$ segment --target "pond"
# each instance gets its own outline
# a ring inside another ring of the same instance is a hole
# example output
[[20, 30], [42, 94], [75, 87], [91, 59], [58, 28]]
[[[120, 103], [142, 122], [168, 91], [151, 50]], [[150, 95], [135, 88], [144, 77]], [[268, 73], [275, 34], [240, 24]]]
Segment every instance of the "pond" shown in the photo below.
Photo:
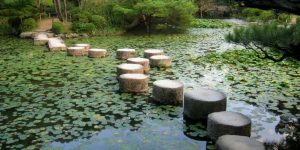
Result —
[[[109, 56], [101, 59], [93, 59], [85, 57], [68, 57], [64, 52], [58, 53], [48, 52], [46, 46], [33, 46], [32, 40], [20, 39], [12, 37], [0, 37], [0, 60], [0, 104], [0, 149], [214, 149], [214, 144], [207, 136], [205, 125], [200, 122], [194, 122], [184, 119], [182, 114], [183, 110], [181, 106], [161, 105], [155, 104], [150, 101], [152, 83], [157, 80], [164, 79], [178, 80], [184, 83], [186, 89], [198, 87], [205, 87], [222, 90], [228, 97], [228, 103], [227, 110], [241, 112], [252, 119], [252, 127], [251, 136], [263, 142], [270, 143], [280, 143], [284, 149], [296, 148], [299, 141], [300, 95], [300, 63], [292, 60], [277, 63], [256, 59], [251, 52], [235, 51], [226, 51], [230, 49], [243, 49], [240, 46], [229, 44], [224, 41], [224, 36], [231, 29], [191, 29], [189, 33], [182, 34], [140, 36], [131, 35], [121, 36], [110, 36], [70, 39], [65, 40], [68, 46], [77, 43], [89, 43], [96, 48], [104, 48], [108, 50]], [[153, 68], [150, 72], [149, 92], [141, 94], [120, 93], [116, 76], [116, 66], [124, 61], [115, 60], [115, 51], [119, 48], [136, 48], [139, 56], [143, 56], [143, 50], [149, 48], [162, 48], [174, 61], [171, 69]]]

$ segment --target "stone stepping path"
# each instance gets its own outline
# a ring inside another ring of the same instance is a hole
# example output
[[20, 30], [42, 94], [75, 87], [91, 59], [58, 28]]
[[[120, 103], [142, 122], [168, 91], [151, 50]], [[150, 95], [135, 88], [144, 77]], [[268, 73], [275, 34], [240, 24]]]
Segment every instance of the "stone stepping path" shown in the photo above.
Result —
[[100, 49], [92, 48], [94, 49], [89, 49], [88, 52], [88, 57], [93, 58], [101, 58], [106, 56], [107, 54], [107, 50], [105, 49]]
[[164, 51], [161, 49], [148, 49], [144, 51], [144, 57], [149, 59], [151, 56], [158, 55], [164, 55]]
[[251, 133], [251, 119], [246, 116], [240, 113], [234, 112], [223, 111], [221, 112], [215, 112], [208, 115], [207, 126], [207, 130], [209, 137], [213, 140], [217, 140], [219, 136], [226, 135], [238, 135], [247, 136], [249, 137]]
[[118, 76], [124, 74], [142, 74], [144, 73], [144, 69], [142, 65], [138, 64], [133, 64], [123, 63], [125, 64], [118, 65], [117, 68], [117, 74]]
[[214, 112], [225, 111], [226, 109], [226, 105], [227, 99], [225, 94], [219, 91], [214, 90], [210, 89], [199, 88], [197, 89], [190, 90], [185, 92], [184, 97], [184, 115], [191, 119], [195, 120], [202, 119], [206, 119], [208, 115], [209, 114]]
[[47, 44], [49, 39], [47, 33], [41, 32], [39, 33], [37, 33], [34, 37], [34, 45], [46, 45]]
[[216, 143], [216, 149], [219, 150], [265, 150], [264, 144], [248, 137], [247, 136], [229, 135], [226, 135], [219, 137]]
[[132, 92], [136, 93], [147, 92], [148, 90], [148, 85], [149, 77], [147, 75], [141, 74], [121, 74], [119, 78], [120, 86], [120, 90], [123, 92]]
[[158, 80], [153, 83], [153, 93], [152, 91], [153, 96], [153, 100], [163, 104], [173, 104], [178, 105], [176, 104], [181, 104], [183, 100], [183, 84], [177, 81], [171, 80]]
[[59, 38], [49, 38], [48, 42], [48, 46], [50, 51], [63, 51], [67, 50], [67, 48], [63, 40]]
[[148, 73], [150, 69], [149, 59], [143, 58], [129, 58], [128, 60], [127, 58], [127, 63], [138, 64], [142, 65], [144, 69], [144, 73]]
[[124, 48], [122, 49], [118, 49], [117, 52], [117, 56], [116, 54], [117, 59], [124, 60], [128, 60], [126, 59], [135, 57], [135, 49]]
[[168, 68], [166, 67], [171, 67], [172, 63], [171, 58], [169, 56], [161, 55], [153, 55], [155, 56], [151, 56], [150, 59], [150, 63], [151, 67], [163, 67]]

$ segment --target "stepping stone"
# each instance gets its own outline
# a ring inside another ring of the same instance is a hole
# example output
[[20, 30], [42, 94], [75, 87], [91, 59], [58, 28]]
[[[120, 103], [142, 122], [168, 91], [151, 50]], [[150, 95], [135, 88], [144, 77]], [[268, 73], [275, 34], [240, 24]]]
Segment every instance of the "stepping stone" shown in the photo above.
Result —
[[79, 43], [81, 44], [76, 44], [73, 46], [78, 47], [84, 47], [84, 49], [85, 51], [84, 50], [85, 54], [88, 54], [88, 50], [91, 48], [90, 44]]
[[135, 57], [135, 49], [131, 49], [125, 48], [123, 49], [118, 49], [117, 52], [117, 59], [124, 60], [128, 60], [126, 59], [131, 58]]
[[147, 92], [148, 90], [148, 83], [149, 77], [147, 75], [141, 74], [121, 74], [119, 80], [119, 86], [121, 91], [124, 92], [131, 92], [136, 93]]
[[138, 64], [142, 65], [144, 69], [144, 73], [148, 73], [150, 69], [149, 60], [150, 59], [142, 58], [129, 58], [128, 60], [127, 58], [127, 63]]
[[46, 33], [37, 33], [34, 38], [34, 45], [46, 45], [49, 39]]
[[118, 65], [117, 68], [117, 74], [118, 76], [124, 74], [143, 74], [144, 70], [142, 65], [138, 64], [131, 64], [123, 63], [125, 64]]
[[196, 120], [199, 119], [206, 119], [208, 115], [209, 114], [214, 112], [225, 111], [226, 109], [226, 95], [223, 93], [215, 90], [200, 88], [199, 89], [195, 89], [190, 91], [187, 91], [184, 95], [184, 105], [183, 103], [184, 109], [184, 113], [188, 118]]
[[106, 56], [107, 52], [107, 50], [105, 49], [89, 49], [88, 53], [88, 57], [95, 58], [101, 58]]
[[209, 136], [212, 140], [217, 140], [219, 136], [226, 135], [235, 135], [250, 136], [251, 132], [251, 119], [246, 116], [240, 113], [236, 112], [233, 112], [224, 111], [220, 112], [215, 112], [208, 115], [207, 127], [207, 131]]
[[255, 140], [245, 136], [231, 135], [224, 135], [220, 137], [219, 137], [216, 143], [216, 149], [219, 150], [265, 150], [264, 144]]
[[171, 80], [158, 80], [153, 83], [153, 100], [160, 103], [165, 104], [178, 104], [182, 103], [183, 97], [183, 84], [177, 81]]
[[36, 33], [37, 32], [23, 32], [20, 34], [20, 38], [34, 38], [34, 37]]
[[52, 51], [63, 51], [67, 50], [67, 48], [62, 39], [58, 38], [49, 38], [48, 42], [48, 46], [51, 52]]
[[161, 55], [153, 55], [155, 56], [151, 56], [150, 59], [150, 63], [151, 67], [171, 67], [171, 60], [169, 56]]
[[151, 56], [158, 55], [164, 55], [164, 51], [160, 49], [148, 49], [144, 51], [144, 57], [149, 59]]
[[67, 51], [67, 55], [72, 56], [84, 56], [85, 54], [85, 48], [83, 47], [68, 47]]

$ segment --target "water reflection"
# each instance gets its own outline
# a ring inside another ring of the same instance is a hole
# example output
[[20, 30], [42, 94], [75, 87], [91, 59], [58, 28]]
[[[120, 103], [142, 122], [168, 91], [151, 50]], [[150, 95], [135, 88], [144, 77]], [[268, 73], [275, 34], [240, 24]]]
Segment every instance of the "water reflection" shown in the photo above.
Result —
[[[105, 129], [88, 139], [77, 139], [67, 143], [57, 142], [52, 142], [42, 149], [67, 149], [65, 150], [74, 149], [143, 149], [147, 150], [160, 149], [205, 149], [209, 141], [206, 138], [205, 126], [200, 123], [189, 124], [189, 122], [183, 120], [182, 115], [178, 118], [161, 120], [148, 118], [144, 120], [141, 127], [137, 131], [132, 131], [127, 128], [117, 128], [119, 129], [111, 128]], [[252, 121], [252, 126], [251, 137], [256, 138], [258, 141], [270, 143], [281, 143], [284, 139], [284, 135], [277, 133], [275, 129], [280, 120], [279, 116], [276, 116], [272, 113], [268, 112], [262, 108], [256, 107], [247, 103], [238, 101], [228, 101], [227, 111], [231, 111], [240, 112], [250, 117]], [[204, 138], [199, 138], [199, 134], [204, 134]]]

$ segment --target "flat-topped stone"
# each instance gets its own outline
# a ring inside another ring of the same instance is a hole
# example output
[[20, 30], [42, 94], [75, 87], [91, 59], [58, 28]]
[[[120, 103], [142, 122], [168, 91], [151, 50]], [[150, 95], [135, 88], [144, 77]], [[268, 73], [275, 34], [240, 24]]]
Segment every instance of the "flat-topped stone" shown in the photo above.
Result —
[[178, 104], [182, 103], [183, 97], [183, 84], [177, 81], [171, 80], [158, 80], [153, 83], [153, 100], [164, 104]]
[[148, 91], [148, 83], [149, 77], [147, 75], [141, 74], [121, 74], [119, 78], [119, 82], [120, 90], [123, 92], [132, 92], [137, 93], [144, 92]]
[[94, 49], [89, 49], [88, 54], [89, 57], [94, 58], [101, 58], [106, 56], [107, 52], [107, 50], [106, 49], [102, 49], [92, 48]]
[[116, 55], [117, 59], [123, 60], [127, 60], [129, 58], [133, 58], [135, 55], [135, 49], [125, 48], [121, 48], [123, 49], [119, 49], [118, 48], [117, 53]]
[[138, 64], [133, 64], [123, 63], [125, 64], [118, 65], [117, 68], [117, 73], [118, 75], [125, 74], [143, 74], [144, 70], [142, 65]]
[[67, 48], [62, 39], [58, 38], [49, 38], [48, 42], [48, 46], [51, 52], [52, 51], [65, 51]]
[[226, 109], [226, 99], [227, 99], [225, 94], [219, 91], [215, 90], [200, 88], [196, 89], [195, 89], [185, 92], [184, 97], [184, 113], [188, 118], [196, 120], [199, 119], [206, 119], [208, 115], [209, 114], [214, 112], [225, 111]]
[[46, 45], [49, 39], [46, 33], [37, 33], [36, 35], [35, 33], [34, 41], [34, 45]]
[[37, 32], [23, 32], [20, 34], [20, 38], [34, 38], [34, 37], [36, 33]]
[[236, 112], [223, 111], [221, 112], [215, 112], [208, 115], [207, 126], [207, 131], [210, 138], [214, 140], [217, 140], [217, 138], [223, 135], [235, 135], [250, 136], [251, 132], [251, 119], [246, 116], [240, 113]]
[[150, 59], [150, 63], [151, 67], [171, 67], [171, 60], [169, 56], [161, 55], [153, 55], [155, 56], [151, 56]]
[[84, 54], [87, 55], [88, 54], [88, 50], [91, 48], [90, 44], [84, 43], [80, 43], [73, 45], [76, 47], [84, 47]]
[[139, 64], [143, 66], [144, 70], [144, 73], [148, 73], [150, 69], [149, 60], [150, 59], [142, 58], [129, 58], [128, 60], [127, 58], [127, 63]]
[[83, 47], [68, 47], [67, 50], [67, 55], [72, 56], [84, 56], [85, 54], [85, 48]]
[[151, 56], [158, 55], [164, 55], [164, 51], [161, 49], [148, 49], [144, 51], [144, 57], [146, 58], [150, 58]]
[[219, 150], [265, 150], [264, 144], [246, 136], [230, 135], [224, 135], [220, 137], [219, 137], [216, 143], [216, 149]]

